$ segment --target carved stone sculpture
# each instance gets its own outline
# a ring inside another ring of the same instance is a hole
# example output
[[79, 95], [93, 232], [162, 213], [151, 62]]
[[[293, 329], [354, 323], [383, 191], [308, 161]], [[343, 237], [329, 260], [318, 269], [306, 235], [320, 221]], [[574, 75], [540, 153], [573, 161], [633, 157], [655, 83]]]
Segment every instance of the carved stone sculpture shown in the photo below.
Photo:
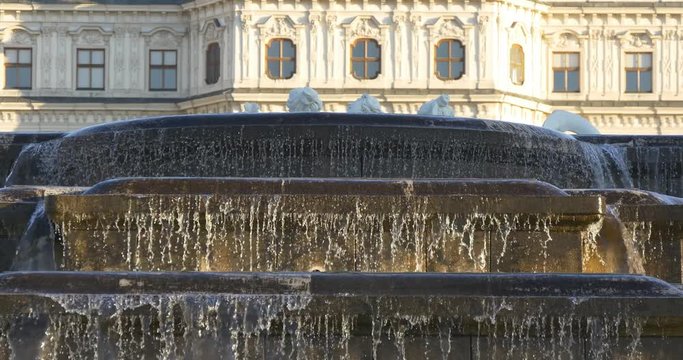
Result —
[[418, 111], [418, 115], [432, 115], [437, 116], [452, 117], [454, 116], [454, 112], [453, 108], [449, 104], [450, 100], [449, 95], [443, 93], [442, 95], [433, 100], [429, 101], [422, 105]]
[[366, 93], [359, 98], [353, 102], [349, 103], [347, 107], [347, 113], [369, 114], [373, 114], [382, 113], [381, 107], [379, 101], [375, 98]]
[[322, 111], [323, 105], [318, 93], [313, 89], [309, 87], [304, 87], [302, 88], [296, 88], [290, 91], [289, 97], [287, 101], [287, 107], [290, 112], [318, 112]]
[[572, 132], [579, 135], [592, 135], [599, 134], [599, 131], [586, 119], [576, 114], [567, 111], [559, 110], [555, 110], [547, 117], [542, 127], [562, 132]]

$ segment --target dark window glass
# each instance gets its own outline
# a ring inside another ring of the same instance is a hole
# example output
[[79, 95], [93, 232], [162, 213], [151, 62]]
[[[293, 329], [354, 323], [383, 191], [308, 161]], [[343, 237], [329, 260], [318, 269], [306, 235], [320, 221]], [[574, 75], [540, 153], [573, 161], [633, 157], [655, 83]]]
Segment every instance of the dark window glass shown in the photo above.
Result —
[[633, 93], [647, 93], [652, 92], [652, 53], [627, 53], [625, 58], [626, 62], [626, 66], [625, 70], [626, 74], [626, 92]]
[[149, 60], [150, 66], [150, 70], [149, 87], [151, 91], [173, 91], [177, 90], [177, 52], [174, 50], [150, 50], [150, 56]]
[[451, 39], [446, 39], [439, 41], [436, 46], [436, 53], [435, 62], [436, 66], [435, 71], [437, 78], [444, 80], [456, 80], [462, 77], [465, 71], [464, 56], [465, 51], [463, 45], [459, 40]]
[[207, 84], [215, 84], [220, 77], [220, 47], [217, 43], [213, 43], [208, 46], [206, 53], [206, 78], [205, 80]]
[[579, 53], [569, 52], [565, 53], [554, 53], [552, 62], [553, 70], [553, 92], [580, 92], [580, 78]]
[[374, 79], [378, 77], [381, 71], [381, 49], [377, 41], [373, 39], [358, 39], [353, 43], [351, 50], [352, 55], [351, 59], [352, 69], [352, 75], [358, 79]]
[[296, 71], [296, 48], [292, 40], [286, 39], [273, 39], [268, 43], [266, 52], [267, 54], [267, 75], [273, 79], [289, 79], [293, 77]]
[[105, 52], [101, 49], [77, 49], [77, 90], [104, 90], [105, 74]]
[[32, 49], [22, 48], [5, 48], [4, 52], [5, 58], [5, 88], [10, 89], [32, 89]]

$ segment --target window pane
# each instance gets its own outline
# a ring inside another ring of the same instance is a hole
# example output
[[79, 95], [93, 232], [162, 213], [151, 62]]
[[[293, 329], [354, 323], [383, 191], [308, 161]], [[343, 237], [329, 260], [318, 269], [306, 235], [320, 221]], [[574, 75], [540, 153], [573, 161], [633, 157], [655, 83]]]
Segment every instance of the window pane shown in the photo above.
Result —
[[279, 61], [273, 60], [269, 61], [268, 62], [268, 72], [271, 77], [275, 78], [279, 78], [280, 76], [279, 65]]
[[167, 89], [175, 89], [176, 87], [176, 70], [174, 69], [168, 69], [164, 70], [164, 88]]
[[294, 47], [292, 42], [288, 40], [282, 43], [283, 51], [283, 57], [288, 57], [292, 58], [295, 57], [295, 47]]
[[437, 73], [439, 77], [444, 78], [449, 78], [449, 70], [448, 72], [449, 66], [449, 62], [443, 61], [441, 62], [437, 62]]
[[162, 70], [160, 69], [151, 69], [150, 72], [150, 88], [153, 89], [161, 89], [162, 85]]
[[462, 58], [464, 54], [464, 49], [459, 41], [453, 41], [451, 45], [451, 57], [458, 58]]
[[371, 61], [373, 62], [368, 62], [368, 72], [367, 77], [371, 79], [373, 79], [377, 77], [380, 71], [380, 62], [378, 61]]
[[626, 74], [626, 91], [629, 92], [636, 92], [638, 91], [637, 76], [637, 72], [633, 71], [627, 71]]
[[105, 64], [104, 63], [104, 51], [98, 50], [94, 51], [92, 51], [92, 64], [101, 65]]
[[352, 56], [354, 57], [361, 58], [365, 56], [365, 45], [364, 41], [357, 41], [353, 47], [352, 50]]
[[27, 49], [21, 49], [23, 50], [19, 50], [19, 63], [26, 64], [30, 64], [32, 63], [31, 54], [31, 50]]
[[579, 77], [579, 71], [569, 71], [567, 74], [567, 91], [572, 92], [577, 92], [580, 90]]
[[268, 53], [267, 56], [270, 57], [276, 58], [280, 57], [280, 41], [276, 40], [272, 40], [268, 49]]
[[638, 66], [637, 63], [637, 59], [636, 54], [626, 54], [625, 60], [626, 64], [626, 68], [635, 68]]
[[20, 68], [19, 71], [19, 86], [23, 88], [31, 88], [31, 68]]
[[6, 82], [5, 87], [8, 88], [16, 88], [18, 87], [18, 83], [16, 82], [18, 70], [17, 68], [6, 68], [6, 78], [5, 76]]
[[640, 73], [640, 92], [651, 92], [652, 90], [652, 78], [651, 74], [653, 74], [649, 71], [644, 71]]
[[367, 56], [376, 58], [380, 57], [380, 52], [379, 45], [374, 40], [370, 40], [367, 44]]
[[9, 49], [5, 51], [6, 63], [17, 63], [18, 61], [18, 51], [13, 49]]
[[453, 78], [458, 78], [462, 76], [464, 69], [463, 63], [461, 62], [453, 62], [451, 65], [451, 73]]
[[437, 55], [436, 53], [437, 58], [447, 58], [449, 54], [448, 49], [449, 51], [449, 42], [447, 41], [444, 41], [440, 42], [437, 48]]
[[575, 53], [573, 53], [567, 55], [567, 62], [568, 67], [573, 68], [578, 68], [579, 66], [579, 55]]
[[557, 53], [553, 54], [553, 67], [558, 68], [563, 66], [562, 59], [562, 54], [558, 54]]
[[92, 79], [91, 85], [93, 89], [94, 88], [99, 89], [104, 88], [104, 69], [102, 68], [94, 68], [93, 67], [91, 75]]
[[295, 72], [295, 62], [293, 61], [284, 61], [283, 64], [283, 72], [282, 77], [285, 78], [291, 78]]
[[176, 65], [176, 52], [174, 51], [165, 51], [164, 54], [164, 65]]
[[78, 64], [90, 64], [90, 51], [84, 50], [79, 50], [78, 53]]
[[153, 65], [162, 65], [162, 52], [158, 51], [151, 51], [150, 60], [150, 64]]
[[354, 61], [352, 64], [352, 69], [354, 76], [359, 78], [363, 78], [365, 77], [364, 70], [364, 62]]
[[650, 54], [641, 54], [641, 58], [640, 67], [644, 67], [648, 68], [652, 66], [652, 55]]
[[90, 86], [90, 69], [86, 68], [80, 68], [79, 67], [77, 76], [78, 80], [78, 88], [89, 88]]
[[554, 71], [554, 84], [553, 91], [558, 92], [562, 92], [566, 91], [565, 80], [565, 75], [564, 71]]

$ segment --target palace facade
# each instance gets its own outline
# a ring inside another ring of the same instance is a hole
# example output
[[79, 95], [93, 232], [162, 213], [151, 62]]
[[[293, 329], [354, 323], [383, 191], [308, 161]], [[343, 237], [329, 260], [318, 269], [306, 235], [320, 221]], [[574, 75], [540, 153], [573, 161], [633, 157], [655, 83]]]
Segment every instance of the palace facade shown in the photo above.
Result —
[[449, 94], [457, 115], [540, 125], [553, 109], [569, 110], [586, 117], [604, 133], [627, 134], [683, 134], [683, 1], [660, 1], [404, 0], [153, 0], [33, 1], [12, 0], [0, 2], [0, 131], [63, 131], [108, 121], [161, 114], [235, 112], [248, 102], [258, 103], [262, 111], [283, 111], [290, 89], [309, 85], [319, 92], [327, 111], [345, 111], [347, 104], [366, 92], [378, 98], [387, 113], [415, 113], [421, 104], [443, 93]]

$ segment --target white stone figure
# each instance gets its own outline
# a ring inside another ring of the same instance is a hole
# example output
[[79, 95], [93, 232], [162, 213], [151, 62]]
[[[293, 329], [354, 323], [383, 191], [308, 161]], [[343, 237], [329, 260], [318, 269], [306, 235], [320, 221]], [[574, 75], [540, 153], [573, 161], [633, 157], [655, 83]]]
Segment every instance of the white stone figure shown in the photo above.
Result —
[[260, 111], [260, 107], [258, 104], [254, 103], [245, 103], [243, 107], [243, 112], [246, 113], [259, 113]]
[[379, 101], [375, 98], [366, 93], [359, 98], [353, 102], [349, 103], [347, 107], [347, 113], [368, 114], [375, 114], [382, 113], [381, 107]]
[[323, 104], [317, 92], [313, 89], [309, 87], [304, 87], [302, 88], [296, 88], [290, 91], [289, 97], [287, 101], [287, 107], [290, 112], [322, 112]]
[[576, 114], [567, 111], [559, 110], [555, 110], [548, 116], [543, 124], [543, 127], [561, 132], [572, 132], [578, 135], [587, 135], [600, 134], [600, 132], [586, 119]]
[[418, 115], [431, 115], [447, 117], [454, 117], [454, 112], [453, 108], [449, 105], [450, 99], [448, 94], [443, 94], [435, 99], [434, 99], [423, 104], [418, 111]]

